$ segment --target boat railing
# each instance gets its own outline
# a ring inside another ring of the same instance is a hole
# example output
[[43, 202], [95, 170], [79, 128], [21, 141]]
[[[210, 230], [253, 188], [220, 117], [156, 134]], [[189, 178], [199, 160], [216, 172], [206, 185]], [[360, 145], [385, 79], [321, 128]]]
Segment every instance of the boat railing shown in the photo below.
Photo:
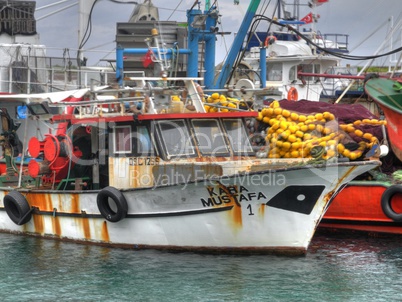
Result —
[[64, 58], [32, 56], [24, 58], [20, 61], [15, 61], [10, 64], [3, 61], [0, 62], [0, 91], [4, 93], [45, 93], [85, 88], [89, 88], [95, 81], [99, 85], [103, 85], [115, 82], [116, 74], [112, 67], [104, 66], [96, 66], [92, 67], [86, 66], [78, 66], [77, 60], [71, 60], [66, 63]]
[[[207, 113], [207, 107], [213, 107], [217, 108], [214, 112], [245, 112], [250, 111], [249, 104], [243, 107], [244, 99], [229, 98], [227, 102], [220, 102], [221, 99], [216, 100], [219, 102], [206, 102], [211, 96], [207, 94], [197, 82], [202, 78], [176, 77], [140, 77], [128, 77], [124, 78], [134, 86], [116, 87], [92, 87], [83, 98], [71, 100], [65, 100], [48, 103], [49, 107], [54, 107], [56, 113], [72, 112], [73, 118], [78, 119], [93, 117], [103, 117], [162, 114], [174, 114]], [[234, 92], [245, 93], [251, 93], [252, 89], [234, 89]], [[229, 102], [235, 105], [227, 108]], [[43, 118], [48, 118], [48, 116], [43, 116]]]
[[324, 40], [330, 40], [334, 42], [337, 47], [338, 48], [344, 50], [348, 50], [348, 42], [349, 36], [348, 34], [344, 34], [330, 33], [328, 34], [324, 34]]

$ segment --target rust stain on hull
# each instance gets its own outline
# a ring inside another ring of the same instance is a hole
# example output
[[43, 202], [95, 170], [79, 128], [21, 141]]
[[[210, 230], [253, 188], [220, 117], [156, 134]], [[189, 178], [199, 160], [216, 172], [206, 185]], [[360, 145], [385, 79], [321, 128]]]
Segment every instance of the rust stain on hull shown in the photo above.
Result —
[[258, 210], [258, 212], [260, 216], [261, 217], [263, 218], [265, 214], [266, 204], [261, 204]]
[[[55, 236], [62, 237], [62, 229], [60, 219], [64, 219], [57, 215], [64, 212], [71, 213], [81, 213], [80, 199], [79, 194], [57, 194], [41, 193], [36, 192], [34, 193], [27, 193], [26, 198], [30, 205], [36, 209], [33, 213], [32, 217], [36, 233], [43, 234], [45, 231], [45, 216], [37, 212], [51, 212], [55, 214], [51, 217], [52, 231]], [[85, 239], [90, 239], [90, 229], [88, 219], [81, 218], [77, 220], [77, 225], [82, 225], [82, 228]], [[57, 199], [52, 202], [52, 197]]]
[[240, 227], [242, 226], [242, 214], [241, 207], [239, 206], [235, 206], [231, 209], [233, 210], [228, 212], [232, 212], [232, 216], [233, 222], [235, 226]]
[[[234, 195], [235, 194], [232, 194], [229, 188], [220, 183], [218, 183], [218, 185], [219, 189], [225, 192], [226, 196], [230, 199], [230, 203], [227, 204], [232, 204], [234, 205], [231, 211], [228, 211], [228, 214], [231, 215], [231, 221], [234, 227], [241, 228], [242, 226], [242, 213], [241, 206]], [[234, 187], [236, 192], [238, 192], [239, 191], [237, 186], [232, 186]]]
[[80, 201], [79, 196], [78, 194], [71, 194], [71, 211], [74, 213], [80, 213], [81, 211]]
[[35, 231], [38, 233], [43, 234], [44, 232], [44, 216], [40, 215], [32, 215], [33, 222], [35, 227]]
[[60, 224], [59, 217], [52, 217], [52, 225], [54, 234], [55, 234], [60, 237], [62, 236], [62, 233]]
[[26, 196], [27, 201], [31, 204], [30, 205], [38, 208], [43, 211], [53, 211], [53, 208], [50, 196], [49, 194], [39, 193], [28, 193]]
[[[353, 172], [356, 168], [356, 166], [354, 166], [349, 169], [349, 170], [342, 178], [338, 179], [335, 189], [331, 191], [324, 195], [323, 199], [324, 205], [324, 210], [320, 216], [320, 221], [325, 214], [332, 202], [335, 198], [342, 190], [343, 188], [340, 189], [341, 184], [343, 180]], [[317, 229], [318, 225], [318, 223], [316, 226]]]
[[90, 229], [89, 222], [88, 218], [83, 218], [82, 221], [82, 228], [83, 226], [84, 235], [85, 239], [91, 239], [91, 234]]
[[108, 242], [110, 241], [110, 239], [107, 226], [107, 222], [105, 220], [102, 225], [101, 237], [103, 241]]

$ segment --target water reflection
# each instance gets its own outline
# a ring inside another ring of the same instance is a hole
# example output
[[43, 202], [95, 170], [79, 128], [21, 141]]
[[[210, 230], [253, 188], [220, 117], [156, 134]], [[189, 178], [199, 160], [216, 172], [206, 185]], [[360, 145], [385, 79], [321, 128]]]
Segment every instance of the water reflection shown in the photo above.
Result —
[[316, 235], [306, 257], [203, 255], [188, 253], [169, 253], [154, 251], [137, 251], [114, 249], [4, 234], [0, 234], [0, 270], [2, 301], [25, 301], [30, 300], [53, 301], [57, 300], [88, 301], [293, 301], [393, 301], [400, 296], [402, 259], [402, 249], [399, 238], [372, 238], [353, 236]]

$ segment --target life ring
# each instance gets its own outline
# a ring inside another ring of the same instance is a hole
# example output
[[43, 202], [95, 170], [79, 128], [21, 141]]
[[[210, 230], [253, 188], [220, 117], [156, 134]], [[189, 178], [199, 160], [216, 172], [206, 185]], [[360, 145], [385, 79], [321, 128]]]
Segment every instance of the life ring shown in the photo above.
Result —
[[277, 38], [276, 37], [271, 35], [272, 36], [267, 36], [264, 42], [264, 46], [267, 47], [270, 45], [271, 45], [277, 41]]
[[296, 88], [295, 87], [291, 87], [288, 92], [287, 97], [287, 99], [293, 101], [297, 101], [298, 99], [298, 92]]
[[391, 203], [392, 198], [395, 194], [400, 193], [402, 194], [402, 185], [392, 185], [383, 192], [381, 199], [381, 206], [383, 211], [386, 216], [396, 222], [402, 222], [402, 213], [399, 214], [395, 212], [392, 208]]
[[16, 191], [12, 191], [4, 197], [3, 201], [5, 209], [9, 217], [15, 224], [19, 225], [23, 225], [30, 221], [32, 215], [33, 207], [32, 209], [24, 196], [20, 192]]
[[98, 193], [97, 198], [97, 205], [100, 212], [103, 217], [107, 220], [111, 222], [117, 222], [125, 218], [128, 211], [128, 207], [127, 202], [123, 194], [117, 189], [113, 187], [109, 186], [104, 188]]

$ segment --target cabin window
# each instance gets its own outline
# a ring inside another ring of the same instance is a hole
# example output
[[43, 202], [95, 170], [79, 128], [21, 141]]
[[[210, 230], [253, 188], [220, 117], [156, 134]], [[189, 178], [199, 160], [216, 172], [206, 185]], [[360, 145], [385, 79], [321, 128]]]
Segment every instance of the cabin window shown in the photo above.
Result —
[[[300, 71], [304, 73], [320, 73], [320, 65], [318, 64], [300, 64], [298, 67], [298, 71]], [[316, 77], [307, 76], [303, 76], [303, 79], [307, 81], [314, 81]]]
[[167, 121], [160, 121], [157, 123], [159, 130], [162, 143], [165, 150], [169, 159], [171, 157], [194, 156], [195, 154], [195, 148], [188, 129], [185, 124], [184, 120], [169, 120]]
[[224, 139], [224, 136], [217, 120], [193, 120], [192, 125], [194, 129], [195, 135], [198, 145], [199, 150], [203, 155], [216, 156], [228, 156], [229, 152], [228, 148]]
[[154, 154], [154, 149], [148, 129], [146, 126], [138, 126], [137, 125], [136, 130], [133, 134], [133, 149], [136, 156], [147, 155]]
[[292, 81], [296, 80], [297, 79], [296, 70], [296, 66], [292, 66], [289, 70], [289, 80]]
[[267, 63], [267, 81], [282, 81], [282, 63]]
[[114, 153], [122, 154], [131, 153], [132, 151], [132, 143], [131, 126], [129, 125], [126, 125], [122, 126], [115, 126], [114, 129]]
[[235, 153], [253, 153], [253, 149], [252, 147], [246, 131], [243, 123], [241, 119], [232, 119], [228, 120], [224, 119], [223, 122], [226, 131], [232, 148]]

